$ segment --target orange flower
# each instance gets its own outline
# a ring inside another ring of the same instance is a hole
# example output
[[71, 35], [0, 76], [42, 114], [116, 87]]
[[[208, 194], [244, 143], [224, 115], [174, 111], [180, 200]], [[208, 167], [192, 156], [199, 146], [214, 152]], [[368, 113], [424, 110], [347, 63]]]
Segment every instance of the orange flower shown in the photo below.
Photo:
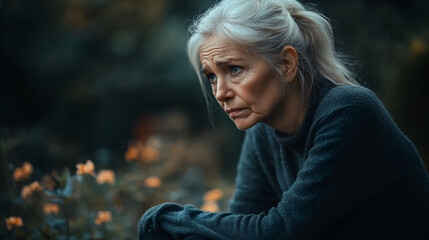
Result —
[[159, 152], [153, 147], [149, 146], [145, 146], [141, 148], [141, 159], [145, 162], [153, 162], [159, 160]]
[[109, 211], [99, 211], [98, 214], [97, 219], [95, 219], [94, 223], [98, 225], [99, 225], [104, 222], [111, 222], [112, 220], [111, 212]]
[[24, 162], [22, 167], [20, 169], [19, 167], [15, 169], [13, 174], [16, 181], [20, 181], [21, 180], [26, 179], [30, 176], [33, 171], [33, 166], [28, 162]]
[[13, 176], [14, 174], [14, 178], [17, 182], [18, 181], [25, 179], [25, 176], [23, 171], [22, 168], [15, 168], [14, 171]]
[[87, 160], [86, 164], [80, 163], [76, 165], [77, 170], [76, 173], [77, 175], [81, 175], [86, 174], [95, 176], [94, 169], [94, 164], [91, 160]]
[[105, 183], [114, 184], [115, 180], [115, 173], [111, 170], [101, 170], [98, 174], [96, 178], [97, 183], [101, 184]]
[[24, 186], [22, 190], [21, 191], [21, 197], [24, 199], [31, 195], [34, 191], [41, 190], [43, 189], [39, 183], [38, 181], [34, 181], [34, 182], [28, 185]]
[[23, 166], [22, 167], [24, 174], [29, 176], [33, 171], [33, 166], [28, 162], [24, 162]]
[[43, 206], [43, 210], [44, 214], [53, 214], [51, 213], [57, 214], [59, 211], [59, 206], [60, 205], [56, 204], [45, 203]]
[[128, 162], [138, 159], [144, 162], [154, 162], [159, 160], [159, 151], [154, 147], [156, 145], [152, 143], [153, 146], [150, 145], [144, 145], [140, 142], [138, 142], [127, 150], [124, 155], [125, 160]]
[[223, 191], [221, 189], [217, 188], [210, 190], [205, 193], [203, 198], [205, 202], [213, 201], [217, 201], [223, 197]]
[[213, 212], [217, 212], [219, 211], [219, 207], [217, 203], [213, 201], [209, 201], [207, 202], [206, 202], [202, 205], [201, 210], [206, 211]]
[[133, 161], [133, 160], [137, 159], [139, 155], [139, 151], [138, 148], [134, 147], [130, 147], [125, 153], [124, 157], [127, 162]]
[[7, 228], [9, 231], [14, 227], [19, 227], [23, 226], [23, 222], [22, 218], [13, 216], [10, 217], [5, 219]]
[[152, 177], [148, 177], [144, 182], [144, 183], [146, 187], [155, 188], [160, 187], [162, 184], [161, 180], [158, 177], [154, 176]]

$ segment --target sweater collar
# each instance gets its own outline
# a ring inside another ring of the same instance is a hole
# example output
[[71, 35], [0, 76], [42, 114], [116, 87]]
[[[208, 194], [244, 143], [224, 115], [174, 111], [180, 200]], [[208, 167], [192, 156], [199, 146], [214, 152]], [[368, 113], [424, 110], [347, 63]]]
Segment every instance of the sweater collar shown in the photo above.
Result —
[[295, 147], [303, 148], [305, 146], [305, 142], [311, 126], [313, 122], [314, 115], [321, 101], [328, 91], [334, 87], [327, 80], [323, 81], [323, 80], [319, 82], [311, 93], [311, 98], [306, 114], [302, 123], [299, 129], [296, 133], [289, 135], [279, 131], [273, 129], [275, 138], [280, 144], [284, 146]]

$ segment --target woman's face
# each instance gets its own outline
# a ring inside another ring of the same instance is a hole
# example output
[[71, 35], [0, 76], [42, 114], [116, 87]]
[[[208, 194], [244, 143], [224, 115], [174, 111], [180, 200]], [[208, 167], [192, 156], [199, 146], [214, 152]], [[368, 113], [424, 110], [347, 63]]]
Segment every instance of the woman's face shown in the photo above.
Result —
[[278, 73], [272, 68], [262, 59], [249, 53], [241, 46], [230, 41], [224, 40], [213, 36], [206, 38], [200, 48], [200, 60], [202, 64], [202, 71], [206, 78], [210, 83], [212, 88], [213, 94], [220, 105], [234, 122], [239, 129], [245, 130], [253, 126], [257, 123], [262, 122], [272, 126], [279, 120], [284, 113], [286, 99], [282, 89], [283, 87]]

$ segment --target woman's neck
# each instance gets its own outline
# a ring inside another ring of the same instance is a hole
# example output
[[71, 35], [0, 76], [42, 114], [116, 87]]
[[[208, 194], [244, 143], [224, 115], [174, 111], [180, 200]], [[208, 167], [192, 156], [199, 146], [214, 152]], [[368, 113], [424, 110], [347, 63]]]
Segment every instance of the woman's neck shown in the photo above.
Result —
[[[296, 81], [294, 81], [285, 92], [285, 98], [282, 104], [278, 108], [277, 115], [274, 119], [275, 121], [266, 124], [281, 132], [282, 132], [288, 135], [292, 135], [296, 133], [300, 128], [305, 118], [310, 101], [309, 97], [303, 99], [301, 90]], [[311, 97], [311, 94], [307, 95]]]

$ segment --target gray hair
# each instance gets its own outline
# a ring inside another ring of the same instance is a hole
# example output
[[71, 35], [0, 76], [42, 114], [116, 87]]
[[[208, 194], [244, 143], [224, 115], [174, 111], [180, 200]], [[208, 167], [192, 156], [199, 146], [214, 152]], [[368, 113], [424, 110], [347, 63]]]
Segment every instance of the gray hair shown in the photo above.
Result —
[[189, 59], [198, 76], [207, 105], [210, 111], [209, 100], [201, 72], [201, 65], [199, 57], [199, 51], [205, 37], [212, 35], [238, 43], [244, 47], [250, 52], [263, 59], [281, 75], [279, 67], [281, 62], [281, 52], [285, 46], [292, 46], [298, 52], [298, 72], [297, 77], [303, 96], [308, 95], [318, 79], [319, 75], [336, 85], [358, 85], [352, 73], [347, 67], [343, 56], [334, 49], [333, 31], [328, 19], [314, 8], [306, 7], [295, 0], [223, 0], [212, 7], [196, 19], [189, 29], [190, 35], [187, 47]]

